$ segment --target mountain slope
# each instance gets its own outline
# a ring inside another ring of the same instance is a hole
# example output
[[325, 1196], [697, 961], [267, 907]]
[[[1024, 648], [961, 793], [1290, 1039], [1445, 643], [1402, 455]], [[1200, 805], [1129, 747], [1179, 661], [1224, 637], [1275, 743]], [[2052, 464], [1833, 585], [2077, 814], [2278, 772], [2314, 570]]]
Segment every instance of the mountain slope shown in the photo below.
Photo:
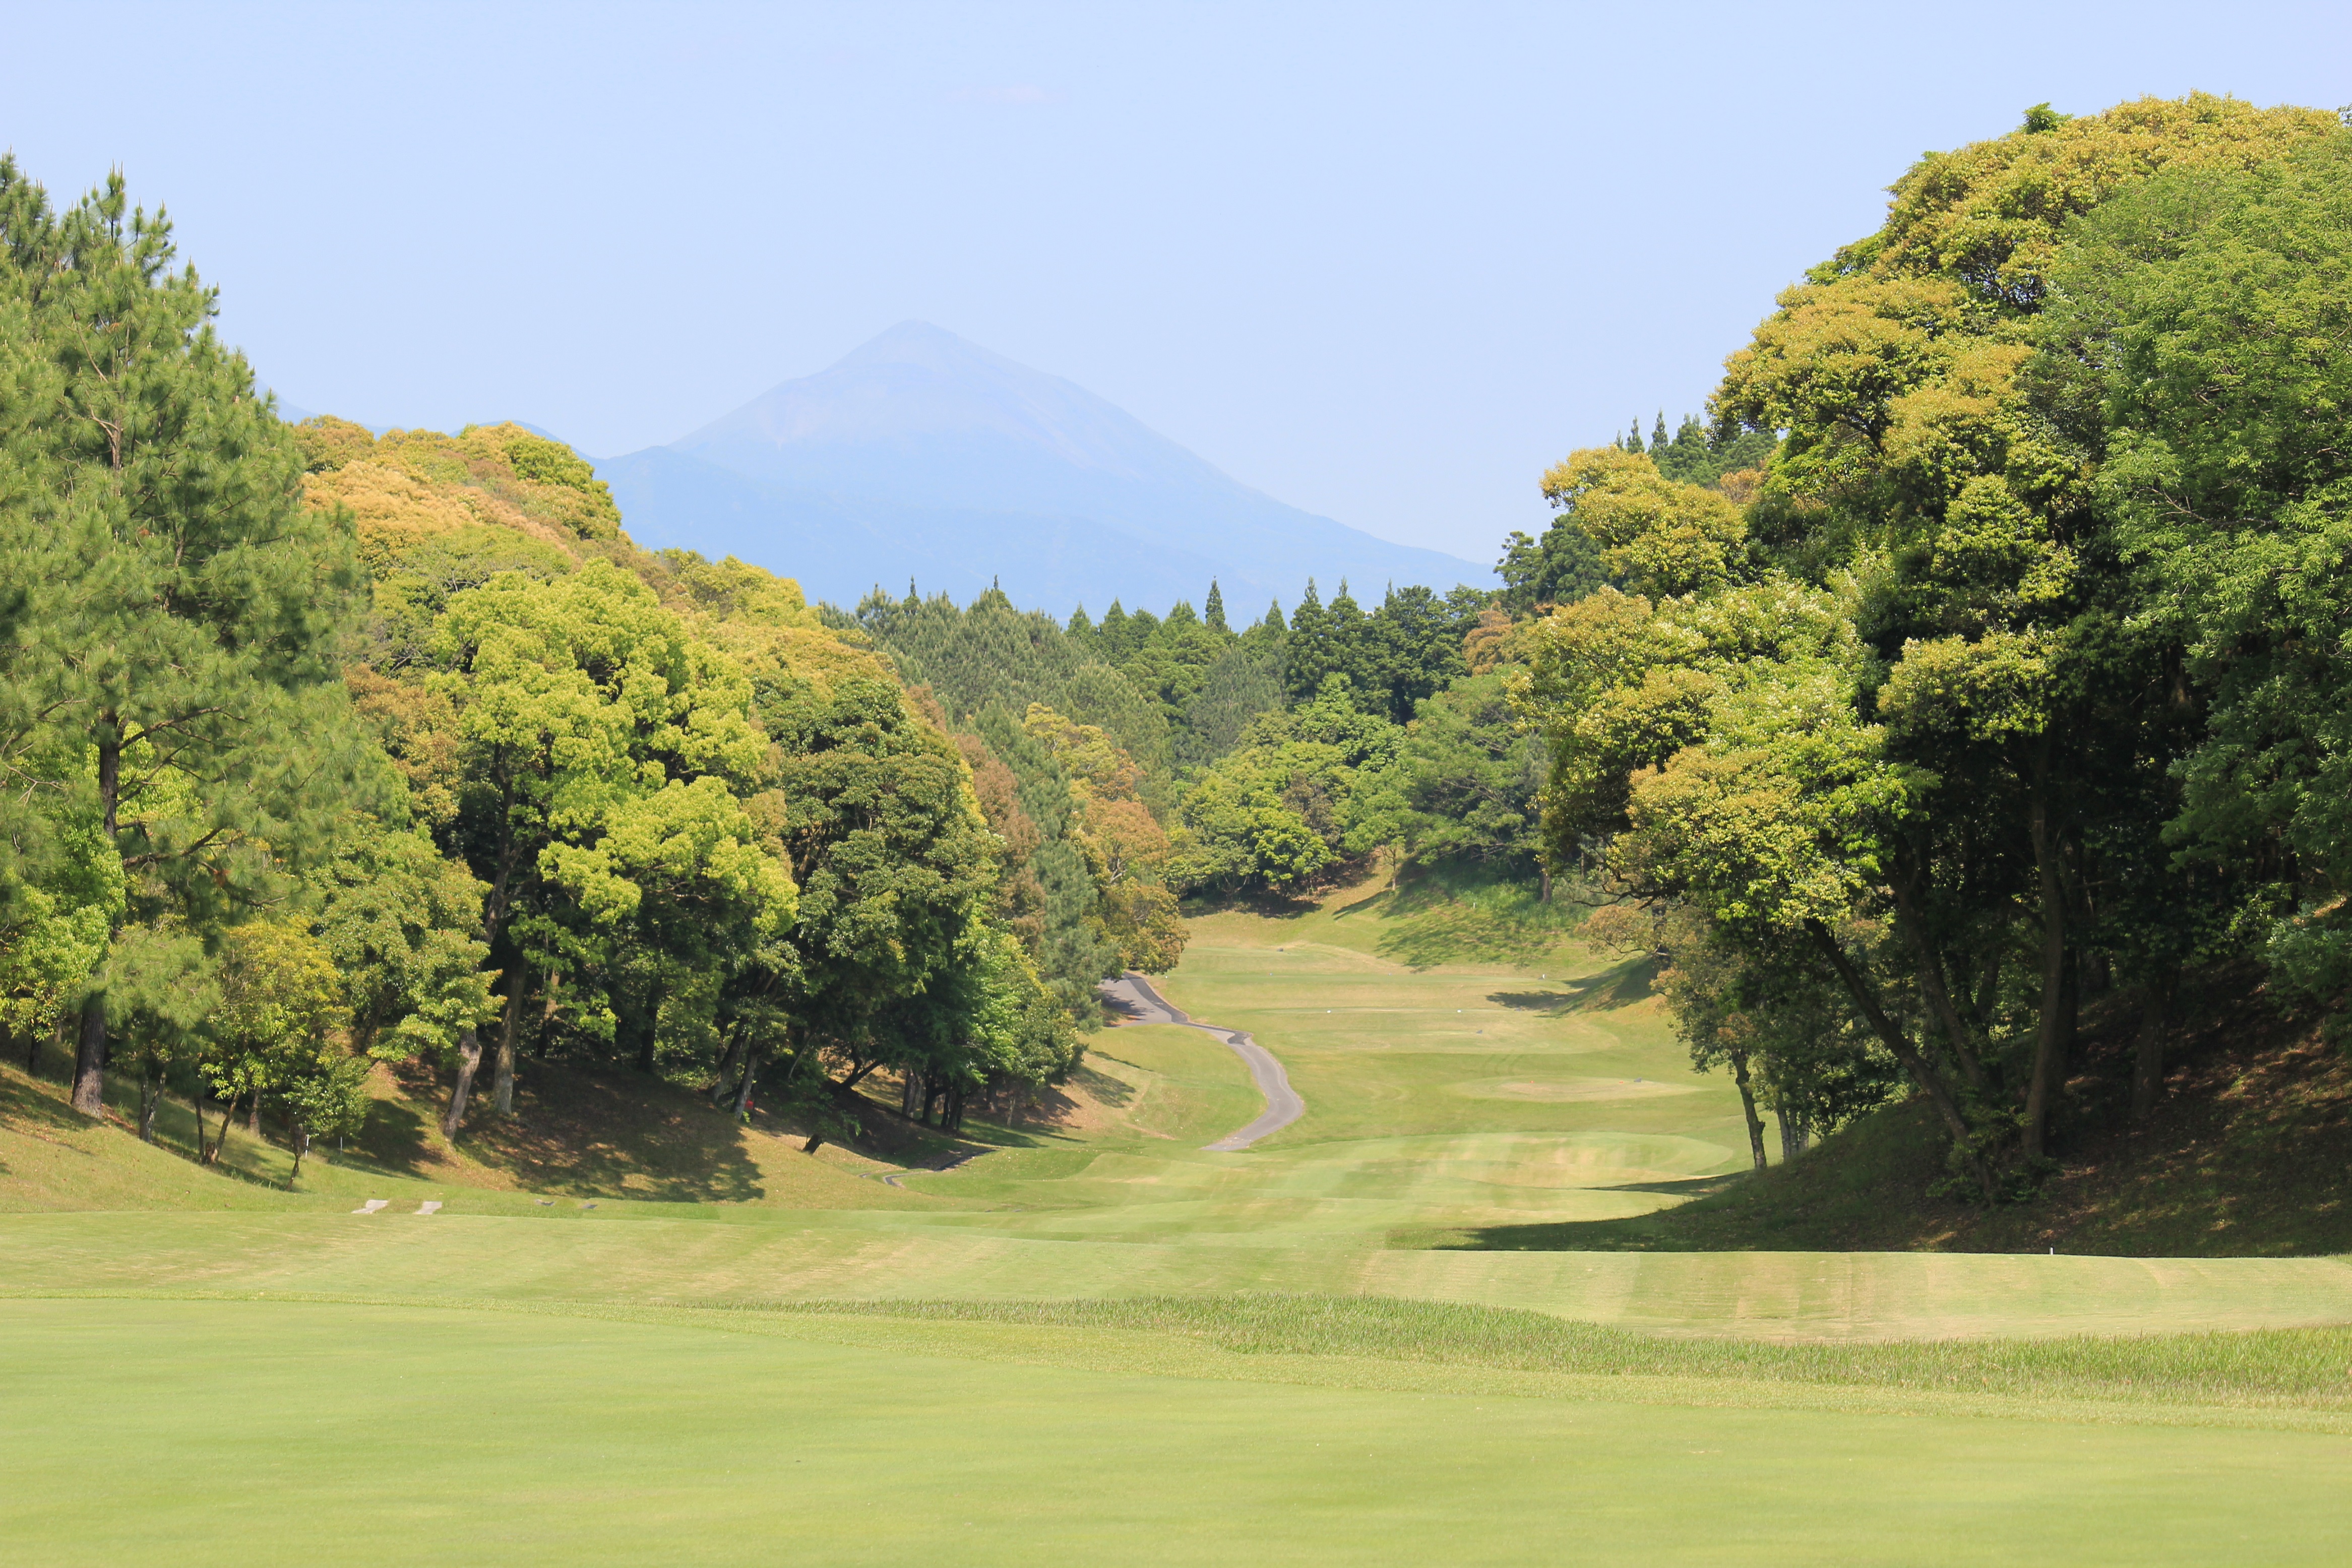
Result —
[[728, 554], [793, 573], [814, 597], [851, 602], [877, 582], [895, 592], [908, 577], [965, 600], [999, 578], [1016, 601], [1064, 611], [1076, 603], [1163, 607], [1180, 596], [1198, 600], [1214, 576], [1237, 611], [1276, 597], [1293, 603], [1310, 575], [1328, 594], [1344, 576], [1364, 595], [1388, 583], [1489, 581], [1486, 569], [1442, 553], [1393, 545], [1253, 491], [1084, 388], [1004, 360], [927, 323], [896, 326], [821, 373], [785, 383], [675, 444], [598, 463], [636, 538]]

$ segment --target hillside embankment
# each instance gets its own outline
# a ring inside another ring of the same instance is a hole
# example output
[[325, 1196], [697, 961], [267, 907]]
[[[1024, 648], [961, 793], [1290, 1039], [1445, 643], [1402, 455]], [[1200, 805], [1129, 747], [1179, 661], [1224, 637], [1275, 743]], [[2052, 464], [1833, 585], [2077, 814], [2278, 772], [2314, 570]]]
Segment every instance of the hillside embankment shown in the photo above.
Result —
[[1791, 1165], [1690, 1184], [1690, 1202], [1629, 1219], [1465, 1230], [1412, 1238], [1416, 1244], [1484, 1249], [2056, 1251], [2140, 1257], [2328, 1256], [2352, 1252], [2352, 1061], [2311, 1018], [2283, 1013], [2249, 969], [2211, 971], [2184, 988], [2162, 1095], [2144, 1123], [2128, 1115], [2137, 1013], [2120, 1004], [2086, 1009], [2084, 1041], [2053, 1138], [2053, 1166], [2032, 1200], [1987, 1209], [1953, 1195], [1927, 1106], [1915, 1100], [1869, 1114]]

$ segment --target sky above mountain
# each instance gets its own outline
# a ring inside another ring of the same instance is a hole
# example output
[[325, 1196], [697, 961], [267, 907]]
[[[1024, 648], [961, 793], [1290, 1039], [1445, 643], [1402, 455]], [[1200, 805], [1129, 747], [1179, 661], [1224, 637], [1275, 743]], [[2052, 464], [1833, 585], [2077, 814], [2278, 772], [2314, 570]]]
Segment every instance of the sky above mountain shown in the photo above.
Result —
[[168, 204], [190, 256], [222, 290], [223, 329], [292, 402], [385, 425], [522, 417], [603, 455], [676, 441], [786, 377], [810, 375], [899, 319], [926, 319], [1087, 387], [1244, 485], [1384, 537], [1491, 561], [1505, 530], [1542, 525], [1536, 476], [1570, 448], [1696, 406], [1778, 288], [1879, 220], [1881, 190], [1922, 152], [2006, 131], [2035, 102], [2080, 112], [2145, 93], [2231, 92], [2258, 102], [2341, 103], [2352, 10], [2323, 4], [1985, 4], [1958, 13], [1892, 5], [128, 5], [10, 7], [8, 44], [18, 57], [103, 63], [104, 91], [77, 69], [16, 73], [0, 111], [0, 144], [64, 194], [124, 167], [138, 200]]
[[1492, 584], [1489, 564], [1391, 543], [1289, 506], [1239, 483], [1118, 407], [1071, 382], [1013, 361], [928, 322], [899, 322], [819, 373], [782, 383], [680, 441], [597, 463], [639, 542], [739, 556], [796, 577], [812, 597], [852, 605], [869, 589], [944, 591], [961, 601], [996, 583], [1019, 603], [1065, 614], [1076, 606], [1166, 609], [1180, 597], [1200, 603], [1213, 580], [1238, 612], [1254, 619], [1271, 600], [1294, 607], [1310, 579], [1328, 596], [1343, 581], [1374, 597], [1387, 585]]

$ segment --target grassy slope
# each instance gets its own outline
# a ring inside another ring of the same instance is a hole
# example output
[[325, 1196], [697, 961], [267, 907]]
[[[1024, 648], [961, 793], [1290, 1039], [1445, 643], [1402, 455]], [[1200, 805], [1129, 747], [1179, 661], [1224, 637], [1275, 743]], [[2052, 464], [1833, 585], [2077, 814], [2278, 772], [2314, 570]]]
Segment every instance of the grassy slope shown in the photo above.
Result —
[[[109, 1082], [109, 1123], [92, 1125], [68, 1109], [62, 1082], [67, 1063], [51, 1052], [30, 1078], [17, 1062], [0, 1066], [0, 1211], [138, 1208], [331, 1209], [370, 1196], [406, 1202], [428, 1198], [510, 1211], [539, 1193], [572, 1199], [758, 1203], [794, 1208], [940, 1207], [870, 1177], [899, 1167], [828, 1145], [809, 1156], [786, 1128], [741, 1128], [685, 1092], [549, 1064], [531, 1064], [519, 1086], [517, 1117], [503, 1123], [480, 1115], [452, 1145], [436, 1126], [438, 1088], [420, 1076], [377, 1075], [377, 1103], [364, 1134], [345, 1153], [316, 1148], [291, 1183], [292, 1156], [278, 1141], [234, 1127], [218, 1170], [194, 1165], [194, 1114], [184, 1102], [168, 1099], [157, 1119], [158, 1145], [142, 1145], [129, 1131], [135, 1115], [136, 1086], [118, 1076]], [[218, 1135], [217, 1110], [207, 1110], [207, 1136]]]
[[2352, 1253], [2352, 1209], [2343, 1175], [2352, 1165], [2352, 1061], [2304, 1019], [2282, 1017], [2244, 972], [2221, 972], [2182, 997], [2183, 1025], [2169, 1057], [2167, 1094], [2146, 1127], [2131, 1126], [2126, 1112], [2135, 1018], [2121, 1007], [2092, 1010], [2067, 1108], [2053, 1127], [2054, 1170], [2038, 1201], [1989, 1211], [1935, 1193], [1944, 1176], [1937, 1133], [1921, 1104], [1893, 1106], [1858, 1124], [1792, 1166], [1711, 1185], [1717, 1189], [1681, 1207], [1621, 1220], [1465, 1227], [1423, 1239], [1431, 1245], [1499, 1249], [1931, 1249], [1967, 1252], [2076, 1251], [2137, 1257], [2319, 1257]]
[[[450, 1562], [495, 1539], [500, 1561], [767, 1562], [782, 1540], [824, 1561], [1028, 1561], [1056, 1549], [1109, 1561], [1517, 1562], [1575, 1554], [1702, 1562], [2341, 1560], [2352, 1332], [2290, 1327], [2352, 1321], [2352, 1267], [2323, 1259], [2164, 1262], [2072, 1257], [1406, 1250], [1410, 1235], [1634, 1218], [1738, 1163], [1737, 1114], [1722, 1084], [1691, 1078], [1633, 973], [1599, 967], [1539, 932], [1524, 966], [1469, 959], [1507, 912], [1357, 895], [1309, 913], [1208, 917], [1170, 990], [1196, 1015], [1252, 1029], [1292, 1066], [1309, 1119], [1258, 1152], [1212, 1155], [1199, 1147], [1257, 1109], [1237, 1061], [1197, 1031], [1135, 1027], [1097, 1037], [1086, 1072], [1030, 1126], [974, 1129], [980, 1158], [903, 1193], [678, 1103], [631, 1124], [595, 1081], [535, 1072], [520, 1136], [307, 1172], [299, 1194], [212, 1173], [65, 1113], [53, 1087], [0, 1073], [0, 1203], [68, 1211], [0, 1216], [0, 1532], [44, 1560]], [[444, 1215], [348, 1213], [362, 1195], [448, 1194]], [[2067, 1335], [2267, 1325], [2273, 1332], [2117, 1343]], [[566, 1115], [594, 1134], [583, 1159], [545, 1136]], [[813, 1186], [781, 1191], [769, 1162], [793, 1158]], [[263, 1178], [282, 1152], [232, 1145]]]

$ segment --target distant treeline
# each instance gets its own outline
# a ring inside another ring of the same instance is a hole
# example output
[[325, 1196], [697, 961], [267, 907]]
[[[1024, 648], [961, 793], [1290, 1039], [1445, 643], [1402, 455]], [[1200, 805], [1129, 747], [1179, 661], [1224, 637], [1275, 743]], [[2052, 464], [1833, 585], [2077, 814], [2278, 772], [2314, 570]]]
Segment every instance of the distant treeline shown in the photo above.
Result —
[[[1150, 844], [1152, 878], [1176, 892], [1294, 893], [1313, 886], [1391, 844], [1425, 856], [1486, 862], [1517, 876], [1537, 875], [1534, 742], [1517, 732], [1502, 694], [1510, 618], [1482, 591], [1392, 588], [1367, 612], [1342, 582], [1328, 605], [1311, 580], [1287, 617], [1276, 602], [1244, 630], [1234, 631], [1214, 582], [1199, 610], [1181, 601], [1163, 617], [1113, 603], [1097, 622], [1082, 607], [1065, 622], [1019, 610], [994, 590], [961, 610], [944, 597], [869, 595], [853, 612], [821, 611], [837, 629], [867, 636], [930, 699], [976, 757], [982, 747], [1029, 790], [1058, 791], [1055, 758], [1020, 742], [1028, 730], [1066, 724], [1097, 728], [1135, 773], [1134, 796], [1164, 828], [1165, 841]], [[1082, 934], [1106, 923], [1079, 901], [1046, 899], [1047, 949], [1070, 955], [1072, 984], [1098, 962]], [[1031, 861], [1041, 886], [1056, 883], [1056, 825], [1031, 811], [1028, 825], [1042, 835]]]

